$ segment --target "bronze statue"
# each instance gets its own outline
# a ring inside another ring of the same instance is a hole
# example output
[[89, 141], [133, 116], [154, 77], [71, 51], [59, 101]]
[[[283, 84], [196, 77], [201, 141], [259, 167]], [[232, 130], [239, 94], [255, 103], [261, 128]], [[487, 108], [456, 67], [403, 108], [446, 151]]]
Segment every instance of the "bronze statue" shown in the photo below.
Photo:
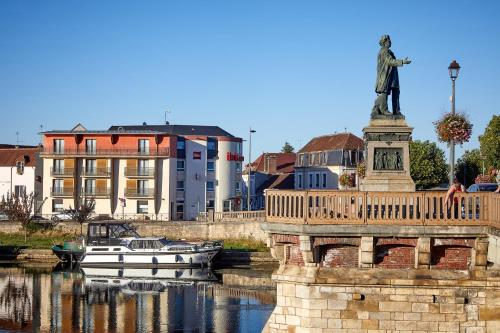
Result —
[[[378, 54], [376, 87], [375, 90], [378, 95], [373, 108], [371, 118], [376, 118], [380, 115], [386, 116], [391, 115], [401, 115], [399, 101], [399, 93], [400, 95], [398, 72], [397, 67], [401, 67], [404, 64], [409, 64], [412, 62], [407, 58], [398, 60], [390, 49], [392, 44], [389, 35], [383, 35], [379, 42], [381, 48]], [[392, 95], [392, 114], [389, 112], [387, 102], [388, 95]]]

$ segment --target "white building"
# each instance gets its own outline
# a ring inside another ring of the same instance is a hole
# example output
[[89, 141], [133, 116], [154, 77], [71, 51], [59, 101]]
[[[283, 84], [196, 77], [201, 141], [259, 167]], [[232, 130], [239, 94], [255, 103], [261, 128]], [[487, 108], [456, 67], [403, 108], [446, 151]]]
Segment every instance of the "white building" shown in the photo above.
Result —
[[212, 209], [217, 211], [238, 209], [241, 202], [241, 186], [242, 140], [215, 126], [179, 125], [144, 125], [134, 126], [111, 126], [108, 130], [98, 131], [90, 131], [79, 125], [68, 131], [52, 131], [44, 132], [44, 149], [41, 155], [43, 159], [44, 187], [44, 194], [50, 198], [51, 204], [44, 206], [44, 214], [50, 214], [70, 207], [75, 207], [76, 203], [90, 197], [96, 200], [95, 214], [118, 218], [133, 218], [191, 220], [195, 219], [199, 213]]
[[10, 193], [17, 195], [35, 193], [35, 194], [41, 192], [41, 184], [40, 179], [36, 180], [36, 168], [39, 149], [38, 147], [26, 146], [19, 147], [7, 145], [2, 145], [0, 148], [0, 199]]
[[343, 173], [352, 174], [356, 174], [357, 164], [364, 160], [364, 143], [362, 139], [350, 133], [342, 133], [316, 137], [309, 141], [297, 154], [297, 159], [295, 167], [295, 189], [339, 189], [339, 178]]

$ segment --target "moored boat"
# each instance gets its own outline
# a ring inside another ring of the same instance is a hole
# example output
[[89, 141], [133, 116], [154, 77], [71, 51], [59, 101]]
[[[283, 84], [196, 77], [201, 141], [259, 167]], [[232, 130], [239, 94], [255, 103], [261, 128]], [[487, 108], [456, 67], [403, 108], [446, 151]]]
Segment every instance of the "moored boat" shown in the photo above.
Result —
[[51, 248], [53, 252], [58, 258], [62, 262], [76, 262], [80, 261], [81, 257], [83, 256], [84, 250], [84, 243], [82, 239], [77, 241], [64, 241], [63, 245], [59, 244], [55, 245]]
[[158, 237], [142, 237], [129, 225], [125, 223], [95, 223], [88, 224], [87, 241], [85, 245], [85, 249], [79, 265], [85, 267], [105, 267], [109, 268], [116, 267], [199, 267], [210, 266], [213, 258], [222, 248], [224, 244], [220, 241], [214, 241], [199, 243], [194, 243], [182, 241], [174, 241]]

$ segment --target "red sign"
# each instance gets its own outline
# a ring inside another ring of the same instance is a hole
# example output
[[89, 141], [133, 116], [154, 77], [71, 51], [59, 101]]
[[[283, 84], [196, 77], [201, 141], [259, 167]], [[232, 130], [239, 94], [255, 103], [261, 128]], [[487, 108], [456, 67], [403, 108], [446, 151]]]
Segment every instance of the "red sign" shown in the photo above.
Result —
[[228, 161], [243, 161], [244, 159], [245, 158], [241, 155], [234, 153], [235, 154], [228, 152], [226, 157]]

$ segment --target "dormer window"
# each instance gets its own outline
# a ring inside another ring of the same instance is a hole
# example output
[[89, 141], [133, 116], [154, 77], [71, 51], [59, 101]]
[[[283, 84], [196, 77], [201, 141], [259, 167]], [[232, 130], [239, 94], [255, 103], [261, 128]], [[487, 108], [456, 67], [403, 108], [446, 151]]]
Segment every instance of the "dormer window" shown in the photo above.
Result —
[[16, 171], [18, 175], [23, 175], [24, 173], [24, 169], [25, 165], [24, 161], [19, 161], [17, 162], [16, 163]]

